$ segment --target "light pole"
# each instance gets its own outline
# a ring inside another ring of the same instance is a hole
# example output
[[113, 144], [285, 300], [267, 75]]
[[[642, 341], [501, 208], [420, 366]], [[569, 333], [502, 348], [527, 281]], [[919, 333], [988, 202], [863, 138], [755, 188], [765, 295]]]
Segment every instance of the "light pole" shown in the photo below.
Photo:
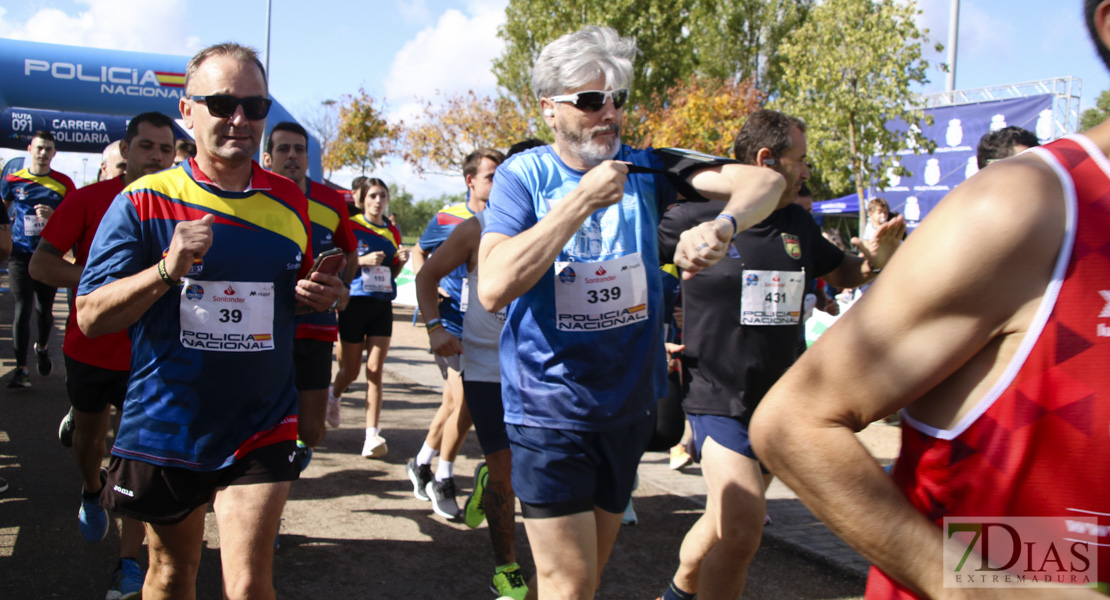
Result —
[[[946, 92], [952, 94], [955, 88], [956, 78], [957, 47], [958, 41], [959, 16], [960, 0], [952, 0], [951, 3], [949, 33], [948, 38], [948, 64], [949, 68], [946, 81]], [[954, 96], [949, 96], [949, 102], [954, 103]]]
[[87, 182], [87, 162], [89, 158], [85, 157], [81, 159], [83, 164], [82, 181], [83, 183]]

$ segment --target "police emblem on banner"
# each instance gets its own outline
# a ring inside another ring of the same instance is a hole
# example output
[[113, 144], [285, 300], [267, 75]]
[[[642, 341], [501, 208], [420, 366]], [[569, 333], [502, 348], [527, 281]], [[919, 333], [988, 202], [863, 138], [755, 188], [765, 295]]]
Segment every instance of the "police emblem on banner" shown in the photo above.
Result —
[[782, 236], [786, 252], [792, 259], [801, 260], [802, 254], [799, 238], [795, 235], [783, 233]]

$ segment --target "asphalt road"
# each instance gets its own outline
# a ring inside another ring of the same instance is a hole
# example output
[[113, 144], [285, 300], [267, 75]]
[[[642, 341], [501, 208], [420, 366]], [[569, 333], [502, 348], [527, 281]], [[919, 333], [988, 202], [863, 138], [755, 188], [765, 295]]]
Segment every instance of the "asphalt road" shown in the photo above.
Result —
[[[343, 427], [329, 431], [302, 480], [294, 484], [285, 512], [275, 564], [275, 584], [280, 598], [493, 599], [488, 587], [493, 565], [486, 526], [474, 531], [432, 515], [429, 504], [415, 500], [403, 466], [418, 449], [439, 399], [438, 381], [416, 381], [390, 370], [385, 388], [383, 431], [391, 451], [382, 461], [361, 458], [363, 382], [353, 384], [343, 399]], [[80, 482], [70, 451], [57, 443], [56, 426], [69, 407], [64, 388], [60, 327], [65, 320], [64, 292], [56, 307], [58, 329], [51, 346], [56, 373], [45, 379], [32, 372], [33, 388], [24, 390], [0, 389], [0, 474], [12, 487], [0, 495], [0, 600], [60, 598], [102, 599], [118, 554], [118, 529], [114, 524], [106, 540], [93, 545], [82, 541], [77, 528]], [[669, 481], [690, 482], [700, 476], [695, 468], [642, 482], [634, 498], [640, 524], [623, 528], [597, 597], [620, 599], [653, 599], [662, 593], [677, 563], [677, 554], [683, 535], [700, 514], [699, 498], [677, 493]], [[745, 598], [820, 599], [860, 598], [865, 584], [862, 577], [799, 553], [794, 548], [766, 538], [750, 570]], [[218, 533], [210, 513], [198, 583], [198, 598], [221, 598]], [[0, 293], [0, 379], [15, 366], [10, 354], [12, 299]], [[397, 311], [393, 345], [412, 350], [427, 342], [422, 330], [410, 327], [411, 312]], [[472, 472], [481, 455], [475, 436], [471, 435], [456, 465], [457, 484], [464, 493], [470, 490]], [[533, 565], [522, 524], [517, 531], [518, 560], [529, 574]]]

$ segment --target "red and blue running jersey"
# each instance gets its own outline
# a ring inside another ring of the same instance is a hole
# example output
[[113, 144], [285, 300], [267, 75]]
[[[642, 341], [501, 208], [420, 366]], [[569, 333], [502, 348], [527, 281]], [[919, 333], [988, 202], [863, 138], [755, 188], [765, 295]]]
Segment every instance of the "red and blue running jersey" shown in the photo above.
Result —
[[[63, 252], [73, 250], [77, 265], [83, 265], [87, 262], [93, 238], [105, 213], [116, 197], [124, 188], [123, 176], [110, 179], [86, 186], [69, 194], [49, 220], [41, 234], [41, 239]], [[120, 331], [91, 339], [83, 334], [77, 324], [75, 307], [71, 306], [66, 325], [63, 347], [63, 353], [73, 359], [99, 368], [117, 371], [126, 371], [130, 369], [131, 344], [126, 331]]]
[[[308, 206], [312, 228], [313, 258], [325, 251], [338, 247], [345, 253], [355, 252], [356, 246], [349, 222], [347, 205], [343, 197], [333, 189], [309, 180]], [[314, 339], [332, 343], [338, 339], [337, 317], [335, 311], [313, 312], [297, 316], [297, 339]]]
[[[401, 243], [401, 235], [398, 229], [388, 218], [384, 218], [384, 226], [376, 225], [365, 218], [364, 214], [357, 214], [350, 217], [350, 226], [357, 243], [357, 252], [360, 257], [379, 250], [385, 253], [385, 257], [378, 269], [372, 267], [360, 269], [351, 281], [350, 288], [352, 297], [370, 297], [388, 301], [395, 299], [397, 292], [396, 281], [392, 274], [392, 269], [397, 263], [397, 251]], [[380, 271], [383, 277], [375, 278], [375, 274]], [[384, 291], [387, 286], [391, 291]]]
[[196, 260], [179, 288], [168, 289], [128, 330], [132, 343], [131, 375], [113, 455], [160, 465], [206, 472], [223, 468], [254, 448], [297, 438], [297, 395], [294, 385], [293, 349], [296, 281], [307, 275], [312, 263], [308, 199], [294, 183], [255, 164], [248, 190], [235, 193], [219, 189], [190, 159], [178, 167], [142, 178], [125, 188], [106, 213], [94, 240], [78, 291], [80, 296], [156, 265], [168, 251], [176, 224], [214, 215], [212, 246], [202, 258]]
[[[432, 253], [442, 245], [457, 226], [475, 214], [465, 201], [442, 209], [430, 220], [418, 243], [420, 247], [428, 253]], [[448, 293], [449, 299], [440, 303], [439, 310], [443, 326], [454, 335], [461, 337], [464, 314], [461, 308], [463, 283], [467, 276], [466, 265], [461, 265], [439, 281], [439, 287]]]
[[13, 243], [12, 254], [29, 257], [37, 246], [41, 232], [46, 222], [36, 217], [35, 205], [44, 204], [57, 209], [66, 195], [76, 189], [70, 178], [59, 172], [51, 170], [47, 175], [32, 175], [28, 168], [23, 168], [0, 180], [0, 198], [11, 204], [8, 213], [11, 224], [11, 232]]
[[[903, 410], [902, 449], [892, 475], [896, 484], [919, 511], [941, 526], [944, 517], [1046, 517], [1056, 520], [1059, 537], [1074, 537], [1077, 529], [1095, 537], [1099, 581], [1110, 582], [1110, 379], [1105, 372], [1110, 364], [1110, 290], [1110, 184], [1110, 164], [1096, 146], [1085, 137], [1074, 135], [1032, 150], [1052, 166], [1060, 178], [1068, 211], [1067, 228], [1054, 273], [1037, 313], [1007, 370], [986, 396], [952, 430], [938, 430], [915, 420]], [[914, 594], [872, 566], [866, 597], [870, 599], [916, 598]], [[1097, 518], [1093, 532], [1082, 524], [1076, 518]]]

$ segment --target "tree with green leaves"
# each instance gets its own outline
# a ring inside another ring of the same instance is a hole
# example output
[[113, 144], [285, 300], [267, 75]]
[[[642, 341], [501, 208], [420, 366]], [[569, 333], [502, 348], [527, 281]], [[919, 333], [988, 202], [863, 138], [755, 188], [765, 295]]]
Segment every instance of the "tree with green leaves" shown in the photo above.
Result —
[[1079, 131], [1085, 131], [1099, 125], [1110, 117], [1110, 90], [1104, 90], [1098, 97], [1096, 101], [1096, 106], [1083, 111], [1080, 116]]
[[663, 93], [679, 79], [694, 72], [695, 55], [690, 37], [683, 32], [690, 26], [689, 17], [694, 0], [612, 0], [606, 1], [524, 0], [510, 0], [506, 13], [506, 22], [499, 28], [499, 35], [506, 43], [503, 53], [494, 63], [493, 70], [506, 94], [530, 108], [534, 108], [531, 81], [532, 67], [544, 46], [559, 37], [588, 25], [608, 26], [617, 30], [621, 35], [634, 37], [641, 53], [635, 64], [635, 83], [631, 99], [632, 104], [643, 103], [650, 99], [653, 93]]
[[697, 73], [711, 78], [736, 82], [745, 81], [770, 97], [776, 96], [782, 75], [782, 68], [779, 47], [788, 34], [803, 23], [814, 4], [814, 0], [696, 0], [691, 8], [689, 36], [695, 53]]
[[587, 25], [608, 26], [636, 40], [640, 53], [635, 65], [635, 82], [630, 104], [652, 110], [666, 105], [668, 89], [695, 75], [726, 82], [748, 81], [757, 88], [772, 95], [776, 92], [781, 71], [778, 49], [785, 36], [804, 21], [816, 0], [576, 0], [510, 0], [499, 35], [507, 45], [493, 68], [503, 92], [535, 113], [531, 89], [531, 74], [534, 63], [543, 47], [558, 37]]
[[[773, 107], [804, 119], [808, 125], [808, 156], [816, 168], [816, 183], [823, 183], [826, 191], [838, 195], [854, 189], [862, 200], [868, 188], [886, 186], [886, 173], [898, 151], [907, 148], [932, 152], [936, 145], [915, 132], [927, 119], [922, 111], [911, 108], [916, 101], [911, 86], [927, 83], [929, 63], [922, 58], [922, 46], [928, 30], [918, 29], [914, 18], [920, 13], [914, 0], [827, 0], [811, 10], [805, 22], [789, 35], [779, 50], [783, 71], [779, 97]], [[898, 132], [887, 128], [888, 123], [897, 119], [909, 125], [909, 132]]]
[[431, 219], [442, 207], [465, 201], [465, 194], [446, 194], [435, 198], [416, 201], [413, 194], [395, 184], [389, 184], [390, 197], [389, 208], [390, 218], [401, 232], [405, 239], [413, 240], [418, 239]]

